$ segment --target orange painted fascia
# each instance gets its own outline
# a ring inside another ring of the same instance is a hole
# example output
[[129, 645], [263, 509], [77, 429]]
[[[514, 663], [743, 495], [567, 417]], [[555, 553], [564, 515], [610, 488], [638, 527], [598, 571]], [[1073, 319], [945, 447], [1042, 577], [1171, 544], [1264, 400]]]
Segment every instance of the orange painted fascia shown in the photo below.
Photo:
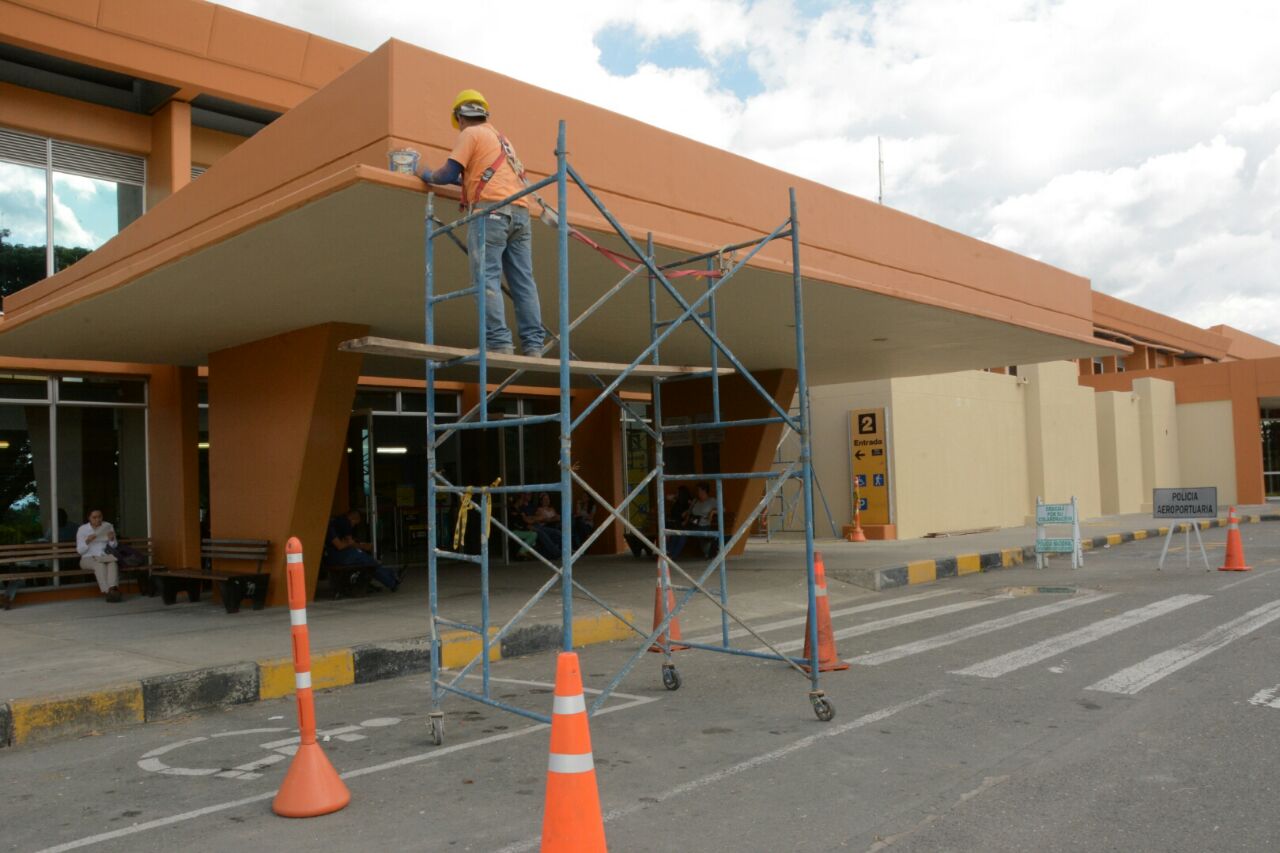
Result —
[[1100, 292], [1092, 291], [1093, 322], [1096, 326], [1139, 337], [1187, 352], [1193, 352], [1218, 360], [1227, 355], [1229, 340], [1222, 335], [1211, 330], [1206, 330]]
[[108, 148], [145, 156], [151, 151], [151, 121], [149, 117], [87, 103], [5, 83], [0, 83], [0, 125], [17, 130], [64, 140]]
[[155, 369], [154, 365], [138, 363], [125, 363], [82, 360], [70, 360], [0, 357], [0, 371], [21, 371], [42, 374], [71, 374], [75, 375], [88, 374], [131, 376], [149, 376]]
[[[0, 0], [0, 39], [34, 50], [183, 88], [193, 85], [210, 94], [277, 111], [288, 110], [365, 56], [365, 52], [285, 26], [196, 0], [101, 0], [91, 22], [87, 4], [40, 3], [29, 0]], [[281, 53], [270, 46], [290, 44], [290, 67], [281, 66]]]
[[1280, 346], [1265, 339], [1247, 333], [1224, 324], [1209, 326], [1209, 330], [1226, 338], [1228, 342], [1228, 356], [1237, 359], [1262, 359], [1280, 356]]
[[[222, 179], [198, 182], [125, 230], [111, 242], [66, 271], [11, 297], [5, 323], [21, 323], [61, 306], [95, 295], [279, 214], [362, 180], [422, 192], [426, 189], [413, 177], [392, 175], [384, 169], [386, 151], [405, 143], [426, 151], [429, 162], [437, 162], [455, 137], [448, 121], [448, 94], [466, 80], [483, 85], [492, 102], [521, 105], [518, 110], [494, 116], [507, 133], [522, 141], [521, 153], [536, 180], [555, 165], [546, 141], [554, 138], [555, 115], [584, 130], [570, 139], [575, 165], [633, 236], [644, 231], [637, 223], [664, 223], [660, 244], [700, 252], [772, 230], [786, 219], [787, 185], [799, 187], [805, 276], [1020, 326], [1119, 353], [1127, 348], [1094, 338], [1089, 281], [902, 214], [564, 97], [391, 40], [341, 78], [219, 161]], [[643, 151], [679, 178], [640, 184], [634, 159], [618, 152]], [[573, 224], [598, 230], [608, 226], [576, 190], [569, 207]], [[786, 272], [790, 248], [778, 242], [755, 257], [754, 266]]]
[[199, 165], [207, 168], [243, 143], [248, 138], [233, 134], [200, 127], [191, 127], [191, 157], [193, 165]]

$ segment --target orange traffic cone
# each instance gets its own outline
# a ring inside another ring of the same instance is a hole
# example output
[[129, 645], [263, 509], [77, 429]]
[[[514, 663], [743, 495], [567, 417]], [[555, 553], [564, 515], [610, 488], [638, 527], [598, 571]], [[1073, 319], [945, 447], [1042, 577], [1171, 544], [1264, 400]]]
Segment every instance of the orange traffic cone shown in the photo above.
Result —
[[306, 585], [301, 542], [293, 536], [286, 545], [288, 595], [294, 656], [295, 682], [299, 716], [300, 744], [289, 769], [272, 804], [273, 811], [278, 815], [297, 818], [318, 816], [338, 811], [349, 803], [351, 794], [317, 742], [314, 700], [312, 692], [308, 629], [306, 615]]
[[[669, 571], [663, 561], [659, 559], [657, 565], [657, 583], [655, 594], [654, 614], [652, 627], [656, 630], [665, 618], [675, 607], [675, 596], [670, 584]], [[664, 644], [672, 651], [686, 650], [691, 647], [680, 642], [681, 634], [678, 617], [673, 617], [669, 624], [667, 631], [658, 637], [655, 643], [647, 651], [657, 653], [662, 652]]]
[[607, 850], [578, 657], [575, 652], [563, 652], [558, 655], [541, 848], [542, 853], [593, 853]]
[[1229, 509], [1227, 542], [1224, 563], [1218, 571], [1248, 571], [1253, 570], [1251, 566], [1246, 565], [1242, 542], [1234, 506]]
[[[819, 672], [846, 670], [851, 667], [838, 656], [831, 620], [823, 559], [820, 553], [814, 552], [814, 567], [816, 590], [817, 629], [819, 650], [818, 661]], [[811, 660], [811, 629], [810, 616], [806, 621], [803, 657], [807, 660]], [[807, 671], [809, 666], [801, 664]]]

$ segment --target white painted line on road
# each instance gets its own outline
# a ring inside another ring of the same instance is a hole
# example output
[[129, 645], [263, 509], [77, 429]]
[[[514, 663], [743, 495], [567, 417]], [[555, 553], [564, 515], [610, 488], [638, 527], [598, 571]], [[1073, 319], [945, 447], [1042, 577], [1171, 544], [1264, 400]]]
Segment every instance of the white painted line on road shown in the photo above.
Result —
[[1097, 640], [1210, 597], [1206, 595], [1177, 595], [1091, 624], [1070, 632], [1043, 640], [1030, 646], [1010, 652], [953, 672], [957, 675], [970, 675], [988, 678], [995, 678]]
[[[902, 605], [946, 595], [958, 594], [961, 590], [934, 590], [908, 596], [901, 596], [871, 603], [832, 610], [830, 615], [834, 619], [858, 613]], [[808, 616], [799, 616], [751, 626], [756, 633], [761, 633], [804, 624]], [[685, 639], [691, 642], [710, 643], [722, 639], [722, 633], [716, 632]], [[730, 639], [748, 636], [751, 632], [743, 628], [736, 628], [729, 632]], [[800, 605], [806, 609], [808, 605]]]
[[1280, 569], [1271, 569], [1271, 570], [1260, 572], [1249, 577], [1231, 582], [1218, 587], [1219, 590], [1223, 590], [1254, 581], [1273, 574], [1280, 570]]
[[1133, 695], [1171, 674], [1199, 660], [1275, 620], [1280, 618], [1280, 600], [1268, 603], [1211, 630], [1191, 641], [1152, 656], [1141, 662], [1118, 672], [1086, 688], [1097, 691]]
[[1280, 709], [1280, 684], [1275, 687], [1267, 688], [1260, 691], [1248, 700], [1250, 704], [1273, 708]]
[[[989, 605], [1009, 599], [986, 598], [978, 600], [961, 602], [865, 623], [834, 631], [834, 637], [838, 640], [892, 628]], [[777, 644], [776, 648], [783, 653], [804, 647], [804, 638]], [[758, 648], [756, 652], [768, 652], [767, 648]]]
[[[773, 762], [823, 741], [889, 718], [900, 712], [934, 699], [948, 691], [940, 689], [901, 703], [867, 714], [845, 723], [823, 728], [820, 732], [805, 737], [772, 751], [753, 757], [651, 796], [628, 806], [603, 813], [603, 821], [607, 823], [636, 813]], [[497, 853], [523, 853], [539, 846], [541, 838], [530, 838], [500, 849]]]
[[1082, 595], [980, 623], [932, 637], [865, 655], [849, 658], [848, 662], [862, 665], [875, 666], [952, 644], [1007, 628], [1083, 605], [1097, 602], [1112, 597], [1115, 593]]
[[[75, 840], [41, 850], [36, 853], [61, 853], [152, 830], [272, 799], [276, 794], [275, 790], [256, 795], [220, 803]], [[458, 752], [550, 729], [550, 725], [538, 723], [533, 725], [446, 747], [440, 747], [428, 752], [342, 773], [340, 778], [349, 779], [372, 774], [407, 765], [435, 759]], [[659, 701], [658, 697], [644, 697], [614, 692], [612, 696], [631, 701], [601, 709], [593, 717]], [[554, 689], [551, 683], [499, 678], [490, 678], [495, 682], [522, 684]], [[160, 752], [188, 743], [206, 738], [194, 738], [161, 748]], [[599, 694], [599, 690], [586, 689], [586, 693]]]

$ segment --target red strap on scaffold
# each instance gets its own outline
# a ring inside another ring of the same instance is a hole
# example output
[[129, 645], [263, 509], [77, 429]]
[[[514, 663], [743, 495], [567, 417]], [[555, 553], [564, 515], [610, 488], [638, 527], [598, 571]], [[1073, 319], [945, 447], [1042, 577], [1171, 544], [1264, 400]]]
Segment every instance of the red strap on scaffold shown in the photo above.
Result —
[[[576, 228], [570, 227], [570, 235], [581, 242], [599, 252], [620, 268], [627, 272], [632, 272], [637, 268], [627, 261], [630, 261], [627, 257], [600, 245]], [[719, 270], [678, 270], [664, 273], [667, 278], [691, 277], [708, 278], [717, 278], [722, 276], [723, 272]]]

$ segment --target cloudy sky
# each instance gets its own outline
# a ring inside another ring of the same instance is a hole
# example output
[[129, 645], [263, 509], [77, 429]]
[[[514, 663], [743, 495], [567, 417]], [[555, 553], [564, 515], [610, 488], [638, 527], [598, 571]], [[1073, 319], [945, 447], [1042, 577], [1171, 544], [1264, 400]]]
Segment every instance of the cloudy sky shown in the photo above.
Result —
[[470, 0], [465, 15], [450, 15], [451, 7], [370, 0], [222, 0], [224, 4], [369, 50], [393, 36], [570, 95], [869, 199], [877, 195], [876, 138], [884, 138], [885, 204], [1086, 276], [1095, 288], [1198, 325], [1226, 323], [1280, 343], [1280, 5], [1272, 0], [1160, 0], [754, 0], [597, 0], [559, 3]]

